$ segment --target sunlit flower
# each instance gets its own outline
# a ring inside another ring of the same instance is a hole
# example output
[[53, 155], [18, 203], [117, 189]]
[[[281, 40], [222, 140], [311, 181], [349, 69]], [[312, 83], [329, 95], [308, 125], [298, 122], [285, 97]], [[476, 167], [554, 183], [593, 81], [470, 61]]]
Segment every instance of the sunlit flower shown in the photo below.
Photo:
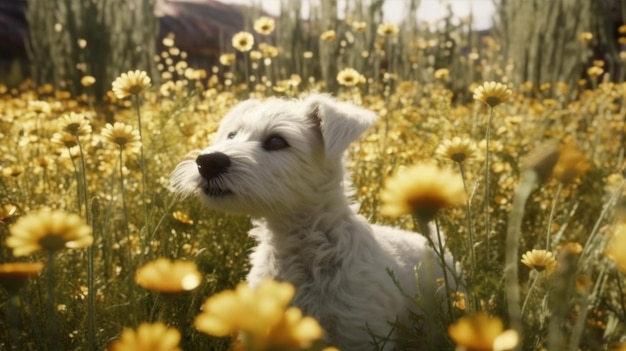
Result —
[[437, 79], [441, 80], [445, 80], [449, 78], [450, 73], [449, 69], [445, 68], [439, 68], [441, 69], [437, 69], [434, 73], [434, 77]]
[[593, 38], [593, 34], [590, 32], [583, 32], [579, 35], [579, 39], [583, 42], [590, 42]]
[[259, 49], [261, 52], [263, 57], [268, 58], [273, 58], [277, 56], [279, 52], [278, 48], [275, 46], [266, 43], [262, 43], [259, 45]]
[[90, 134], [92, 130], [88, 120], [84, 114], [76, 113], [72, 112], [62, 116], [59, 122], [62, 131], [66, 133], [70, 134], [74, 136], [84, 136]]
[[241, 332], [251, 350], [284, 349], [300, 349], [309, 347], [312, 342], [322, 337], [323, 331], [317, 322], [309, 317], [303, 317], [299, 309], [293, 307], [286, 309], [295, 291], [291, 284], [277, 282], [270, 280], [264, 280], [254, 289], [244, 283], [239, 284], [235, 290], [227, 290], [214, 295], [207, 299], [203, 306], [202, 313], [197, 316], [195, 322], [196, 328], [204, 333], [218, 337], [231, 336]]
[[52, 143], [56, 144], [61, 145], [67, 148], [71, 148], [78, 145], [77, 141], [75, 136], [71, 134], [63, 132], [64, 133], [56, 133], [52, 136], [51, 141]]
[[192, 219], [186, 214], [180, 211], [176, 211], [172, 213], [173, 218], [177, 220], [179, 222], [183, 224], [191, 225], [194, 223]]
[[221, 54], [219, 58], [220, 65], [221, 64], [225, 66], [229, 66], [231, 65], [235, 62], [236, 58], [236, 55], [232, 53], [228, 53], [226, 54]]
[[444, 140], [436, 149], [434, 153], [438, 157], [442, 159], [448, 159], [460, 163], [476, 159], [479, 155], [478, 149], [475, 143], [469, 139], [465, 138], [455, 137], [452, 139]]
[[485, 83], [474, 90], [474, 94], [473, 98], [478, 101], [482, 102], [490, 106], [490, 107], [494, 107], [504, 102], [509, 99], [512, 95], [512, 91], [505, 85], [501, 83], [491, 81]]
[[509, 350], [515, 347], [519, 341], [519, 337], [515, 331], [511, 330], [504, 331], [502, 320], [496, 317], [490, 317], [482, 313], [468, 317], [462, 317], [449, 327], [448, 333], [457, 346], [457, 351], [498, 351]]
[[48, 102], [39, 100], [34, 100], [36, 101], [29, 101], [28, 105], [29, 109], [35, 112], [40, 113], [49, 114], [51, 111], [51, 107], [49, 103]]
[[626, 273], [626, 224], [617, 225], [613, 232], [611, 239], [605, 250], [605, 255], [616, 263], [618, 269], [624, 273]]
[[377, 30], [377, 34], [381, 36], [392, 36], [397, 34], [399, 29], [397, 25], [390, 23], [382, 23], [378, 25]]
[[254, 38], [251, 33], [247, 32], [239, 32], [233, 36], [232, 40], [232, 44], [235, 49], [242, 52], [246, 52], [251, 50], [254, 44]]
[[12, 218], [18, 213], [18, 209], [16, 206], [9, 204], [5, 204], [0, 206], [0, 221], [5, 221]]
[[570, 184], [575, 182], [579, 177], [587, 172], [591, 168], [591, 164], [587, 160], [584, 154], [583, 154], [570, 145], [565, 145], [559, 152], [558, 161], [554, 167], [552, 175], [555, 179], [564, 184]]
[[335, 40], [337, 35], [336, 34], [335, 30], [327, 30], [320, 35], [320, 39], [327, 42], [330, 42]]
[[126, 150], [131, 153], [139, 153], [141, 146], [141, 142], [139, 132], [130, 125], [120, 122], [116, 122], [112, 125], [108, 122], [101, 132], [102, 137], [107, 141], [117, 144], [121, 149]]
[[352, 27], [356, 32], [360, 33], [364, 33], [367, 27], [367, 22], [361, 21], [356, 21], [352, 23]]
[[337, 73], [337, 80], [339, 84], [350, 87], [358, 84], [360, 79], [360, 73], [354, 69], [350, 68], [346, 68]]
[[18, 219], [10, 228], [10, 235], [6, 240], [6, 245], [13, 250], [14, 256], [21, 256], [28, 255], [41, 250], [56, 251], [65, 248], [80, 248], [89, 246], [93, 243], [92, 230], [80, 216], [60, 210], [47, 210], [45, 209], [30, 213]]
[[195, 262], [183, 261], [170, 261], [164, 258], [159, 258], [147, 263], [136, 271], [135, 278], [135, 282], [142, 287], [151, 290], [163, 293], [177, 293], [192, 290], [199, 286], [203, 277], [198, 270]]
[[134, 95], [138, 95], [151, 86], [151, 80], [145, 71], [136, 70], [134, 71], [130, 71], [126, 73], [122, 73], [112, 84], [112, 90], [115, 95], [118, 99], [122, 99], [129, 96]]
[[169, 328], [161, 322], [158, 322], [153, 324], [145, 323], [140, 324], [136, 330], [125, 328], [120, 337], [109, 345], [108, 351], [181, 351], [179, 344], [181, 340], [181, 334], [176, 328]]
[[540, 272], [546, 270], [550, 271], [557, 267], [557, 263], [556, 258], [552, 252], [544, 250], [534, 249], [531, 251], [529, 251], [522, 255], [521, 262], [525, 265]]
[[587, 69], [587, 75], [592, 78], [596, 78], [602, 75], [604, 72], [603, 68], [597, 66], [593, 66]]
[[8, 177], [17, 177], [24, 173], [24, 167], [19, 165], [11, 165], [13, 166], [9, 166], [2, 168], [2, 172], [3, 176]]
[[83, 76], [80, 81], [82, 86], [87, 87], [91, 86], [96, 83], [96, 79], [92, 76], [86, 75], [88, 76]]
[[385, 181], [385, 187], [380, 196], [383, 203], [380, 213], [390, 216], [396, 216], [412, 213], [425, 220], [431, 220], [440, 209], [465, 203], [466, 195], [461, 176], [449, 170], [440, 168], [433, 164], [424, 163], [412, 166], [401, 171]]
[[258, 33], [264, 35], [268, 35], [272, 33], [274, 31], [275, 27], [275, 20], [272, 18], [265, 16], [263, 16], [259, 18], [254, 22], [254, 30]]
[[17, 262], [19, 263], [8, 263], [0, 264], [0, 286], [1, 286], [10, 292], [17, 292], [26, 282], [28, 278], [37, 275], [43, 269], [44, 265], [41, 263]]
[[460, 310], [465, 310], [466, 308], [466, 301], [465, 294], [461, 292], [453, 292], [450, 297], [452, 302], [453, 307], [454, 307]]

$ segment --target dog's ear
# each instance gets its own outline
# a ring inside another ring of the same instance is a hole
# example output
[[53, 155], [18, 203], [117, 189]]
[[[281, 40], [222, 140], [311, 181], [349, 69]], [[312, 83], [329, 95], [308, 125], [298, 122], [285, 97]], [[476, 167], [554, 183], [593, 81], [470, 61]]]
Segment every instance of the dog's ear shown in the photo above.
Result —
[[371, 111], [361, 108], [349, 103], [339, 101], [327, 95], [319, 94], [313, 94], [306, 98], [305, 101], [308, 116], [319, 126], [324, 145], [325, 155], [331, 158], [341, 157], [343, 153], [348, 147], [351, 142], [355, 140], [368, 128], [374, 124], [377, 118], [376, 114]]

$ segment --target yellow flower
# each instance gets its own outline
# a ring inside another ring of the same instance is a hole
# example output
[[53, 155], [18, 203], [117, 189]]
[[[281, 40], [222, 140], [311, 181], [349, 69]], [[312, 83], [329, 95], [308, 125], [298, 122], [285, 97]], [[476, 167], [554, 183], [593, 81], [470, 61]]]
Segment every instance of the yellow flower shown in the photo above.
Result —
[[461, 292], [455, 292], [451, 293], [452, 306], [460, 310], [465, 310], [466, 308], [466, 301], [465, 294]]
[[248, 32], [240, 32], [236, 34], [235, 34], [232, 39], [232, 43], [233, 47], [239, 51], [244, 52], [250, 51], [252, 49], [254, 42], [254, 37]]
[[273, 58], [277, 56], [279, 52], [278, 48], [272, 45], [270, 45], [266, 43], [262, 43], [259, 45], [259, 49], [261, 52], [263, 57], [268, 58]]
[[378, 25], [377, 30], [378, 35], [383, 36], [389, 36], [396, 35], [398, 32], [398, 26], [394, 24], [388, 23], [382, 23]]
[[331, 42], [335, 40], [336, 38], [336, 34], [335, 30], [329, 30], [324, 32], [320, 35], [320, 39], [327, 42]]
[[624, 273], [626, 273], [626, 224], [620, 224], [614, 230], [610, 241], [605, 250], [605, 255], [616, 263], [618, 269]]
[[356, 21], [352, 23], [352, 27], [355, 31], [360, 33], [364, 33], [367, 27], [367, 22], [360, 21]]
[[571, 145], [565, 145], [559, 152], [558, 160], [554, 168], [552, 174], [555, 179], [564, 184], [573, 184], [579, 177], [587, 172], [591, 168], [591, 164], [587, 161], [585, 156]]
[[24, 173], [24, 166], [14, 165], [12, 166], [8, 166], [2, 169], [2, 172], [3, 176], [8, 177], [17, 177]]
[[533, 249], [532, 251], [529, 251], [522, 255], [521, 262], [525, 265], [540, 272], [546, 270], [550, 271], [557, 267], [557, 262], [555, 257], [552, 252], [544, 250]]
[[10, 227], [10, 235], [6, 240], [6, 245], [13, 249], [14, 256], [24, 256], [42, 250], [54, 251], [66, 248], [80, 248], [92, 245], [93, 240], [91, 227], [87, 225], [80, 216], [60, 210], [47, 210], [43, 209], [26, 215], [18, 219], [13, 226]]
[[179, 222], [183, 224], [191, 225], [194, 223], [192, 219], [186, 214], [180, 211], [176, 211], [172, 213], [173, 218], [177, 220]]
[[134, 95], [138, 95], [150, 87], [151, 83], [151, 79], [147, 75], [145, 71], [136, 70], [134, 71], [130, 71], [126, 73], [122, 73], [112, 84], [112, 90], [115, 95], [118, 99], [122, 99], [129, 96]]
[[517, 345], [519, 338], [516, 332], [512, 330], [504, 331], [502, 320], [496, 317], [490, 317], [482, 313], [473, 316], [460, 318], [457, 322], [451, 325], [448, 330], [448, 334], [456, 344], [458, 351], [495, 351], [508, 350], [513, 348]]
[[449, 69], [445, 68], [440, 68], [442, 69], [437, 69], [434, 73], [434, 77], [437, 79], [443, 80], [448, 79], [450, 74]]
[[227, 290], [214, 295], [206, 300], [203, 306], [203, 312], [195, 318], [195, 327], [202, 332], [211, 335], [221, 337], [242, 333], [248, 350], [289, 349], [300, 349], [309, 347], [312, 341], [322, 338], [323, 331], [317, 322], [309, 317], [303, 317], [301, 311], [297, 308], [293, 307], [286, 309], [295, 291], [291, 284], [277, 282], [270, 280], [264, 280], [254, 289], [244, 283], [239, 284], [235, 290]]
[[487, 82], [475, 89], [473, 98], [478, 101], [482, 102], [488, 105], [492, 108], [504, 102], [512, 96], [512, 92], [506, 85], [491, 81]]
[[164, 258], [159, 258], [147, 263], [136, 271], [135, 278], [135, 282], [142, 287], [151, 290], [163, 293], [175, 293], [192, 290], [199, 286], [202, 279], [202, 276], [198, 270], [195, 262], [183, 261], [170, 261]]
[[274, 31], [275, 27], [275, 23], [274, 19], [266, 16], [263, 16], [259, 18], [254, 22], [254, 28], [257, 33], [264, 35], [268, 35], [272, 33]]
[[60, 122], [61, 130], [66, 133], [70, 134], [74, 136], [84, 136], [90, 134], [92, 130], [88, 120], [84, 114], [76, 113], [72, 112], [62, 116]]
[[65, 133], [56, 133], [52, 136], [51, 141], [52, 143], [65, 146], [68, 149], [78, 145], [76, 138], [74, 135], [67, 133], [63, 132]]
[[120, 337], [109, 345], [108, 351], [182, 351], [179, 345], [181, 338], [180, 332], [174, 328], [169, 328], [161, 322], [158, 322], [153, 324], [145, 323], [140, 324], [136, 331], [129, 328], [125, 328]]
[[130, 125], [119, 122], [116, 122], [112, 126], [109, 122], [101, 132], [101, 136], [107, 141], [117, 144], [122, 150], [126, 150], [131, 153], [139, 153], [141, 146], [140, 136], [137, 130]]
[[18, 208], [15, 206], [10, 204], [0, 205], [0, 221], [5, 221], [5, 220], [13, 218], [18, 212]]
[[582, 32], [579, 37], [579, 39], [583, 42], [590, 42], [593, 38], [593, 34], [590, 32]]
[[220, 65], [221, 64], [225, 66], [229, 66], [231, 65], [235, 62], [236, 58], [236, 55], [231, 53], [227, 53], [229, 54], [221, 54], [219, 58]]
[[385, 181], [385, 187], [381, 194], [382, 205], [381, 213], [390, 216], [396, 216], [413, 213], [423, 220], [431, 220], [441, 208], [462, 204], [465, 202], [466, 196], [462, 180], [459, 175], [449, 170], [440, 168], [433, 164], [424, 164], [418, 164], [403, 170]]
[[346, 68], [337, 73], [337, 78], [336, 78], [339, 84], [350, 87], [358, 84], [360, 80], [360, 76], [359, 72], [354, 69], [350, 68]]
[[17, 292], [26, 282], [29, 277], [36, 275], [43, 269], [44, 265], [41, 263], [35, 263], [21, 262], [19, 263], [8, 263], [0, 264], [0, 285], [10, 292]]
[[603, 68], [597, 66], [593, 66], [589, 68], [588, 67], [587, 72], [588, 76], [592, 78], [596, 78], [603, 74], [604, 71]]
[[83, 86], [86, 87], [92, 86], [96, 81], [96, 79], [92, 76], [86, 75], [88, 76], [83, 76], [80, 81]]
[[437, 147], [434, 153], [438, 157], [444, 159], [449, 159], [455, 162], [460, 163], [476, 159], [479, 155], [477, 146], [474, 142], [466, 138], [454, 137], [453, 139], [445, 140]]

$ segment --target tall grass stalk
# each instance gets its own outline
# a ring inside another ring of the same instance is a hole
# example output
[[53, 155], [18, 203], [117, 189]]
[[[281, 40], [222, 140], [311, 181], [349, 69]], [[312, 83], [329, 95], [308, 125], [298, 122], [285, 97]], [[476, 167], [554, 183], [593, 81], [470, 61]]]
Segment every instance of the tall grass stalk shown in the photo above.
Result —
[[55, 271], [54, 267], [55, 261], [55, 252], [50, 249], [47, 253], [47, 263], [46, 286], [48, 317], [46, 320], [47, 324], [47, 336], [49, 344], [49, 350], [56, 351], [58, 348], [57, 331], [56, 324], [57, 322], [55, 300]]
[[[516, 331], [518, 335], [522, 335], [522, 319], [520, 305], [520, 289], [518, 273], [519, 251], [519, 243], [521, 235], [521, 226], [524, 215], [524, 208], [527, 200], [530, 194], [537, 184], [539, 179], [538, 174], [533, 170], [526, 170], [522, 176], [522, 181], [518, 186], [513, 199], [512, 209], [509, 218], [505, 247], [505, 279], [506, 283], [505, 294], [508, 307], [508, 314], [511, 328]], [[515, 350], [521, 350], [519, 344]]]
[[21, 321], [19, 304], [20, 306], [20, 300], [18, 291], [7, 290], [8, 295], [7, 308], [7, 318], [9, 326], [9, 330], [10, 340], [9, 345], [10, 349], [17, 350], [22, 350], [21, 335], [22, 324]]
[[[448, 271], [454, 275], [454, 273], [448, 265], [445, 259], [445, 250], [437, 221], [435, 220], [436, 233], [432, 233], [431, 228], [428, 221], [418, 216], [413, 216], [418, 225], [422, 234], [426, 237], [434, 251], [437, 258], [438, 262], [442, 268], [445, 290], [445, 298], [450, 316], [450, 320], [455, 320], [454, 311], [450, 297], [451, 287], [448, 277]], [[434, 242], [433, 235], [437, 235], [437, 243]]]
[[546, 250], [550, 252], [550, 242], [552, 230], [552, 226], [555, 210], [563, 188], [563, 183], [559, 182], [556, 193], [553, 198], [552, 200], [552, 204], [548, 219], [548, 223], [546, 233]]
[[[87, 329], [88, 341], [88, 349], [93, 351], [93, 343], [95, 340], [96, 331], [95, 322], [95, 297], [94, 278], [95, 280], [94, 257], [94, 245], [90, 245], [87, 249], [87, 268], [88, 298]], [[82, 187], [82, 203], [84, 203], [85, 209], [85, 218], [87, 223], [93, 227], [93, 224], [91, 220], [91, 213], [88, 204], [88, 184], [86, 174], [87, 171], [85, 162], [84, 151], [82, 144], [78, 135], [75, 135], [76, 141], [79, 148], [81, 165], [80, 173], [83, 186]], [[94, 234], [94, 240], [96, 239]]]
[[[141, 110], [141, 101], [140, 96], [137, 94], [133, 96], [133, 100], [137, 114], [138, 126], [138, 130], [140, 138], [140, 167], [142, 183], [142, 204], [144, 224], [142, 232], [147, 233], [149, 230], [149, 219], [147, 205], [147, 181], [144, 146], [144, 141], [142, 129]], [[143, 239], [144, 235], [140, 235], [140, 247], [141, 249], [140, 262], [142, 262], [142, 258], [141, 258], [145, 251], [145, 243]], [[121, 161], [121, 151], [120, 149], [120, 163]], [[122, 162], [119, 167], [123, 167]]]
[[491, 155], [490, 146], [491, 128], [493, 117], [493, 107], [489, 105], [489, 114], [488, 121], [486, 129], [486, 136], [485, 143], [486, 147], [485, 164], [485, 195], [484, 199], [485, 215], [485, 223], [486, 245], [486, 254], [488, 258], [490, 251], [490, 236], [491, 232], [490, 213], [491, 208], [490, 205], [491, 204], [490, 197], [490, 161]]
[[[147, 189], [146, 170], [146, 160], [144, 152], [144, 147], [143, 128], [141, 124], [141, 97], [137, 94], [133, 96], [133, 103], [137, 112], [137, 128], [139, 131], [139, 141], [141, 145], [139, 149], [139, 153], [141, 172], [141, 199], [143, 211], [143, 222], [146, 230], [148, 227], [148, 203], [146, 193]], [[143, 246], [141, 251], [143, 254]], [[122, 162], [119, 166], [122, 167]], [[120, 161], [121, 163], [121, 154], [120, 156]]]
[[471, 207], [471, 197], [468, 191], [464, 162], [456, 162], [459, 168], [465, 192], [467, 194], [466, 209], [467, 220], [469, 243], [468, 247], [470, 254], [470, 262], [473, 273], [476, 269], [475, 256], [474, 244], [473, 231], [473, 223]]

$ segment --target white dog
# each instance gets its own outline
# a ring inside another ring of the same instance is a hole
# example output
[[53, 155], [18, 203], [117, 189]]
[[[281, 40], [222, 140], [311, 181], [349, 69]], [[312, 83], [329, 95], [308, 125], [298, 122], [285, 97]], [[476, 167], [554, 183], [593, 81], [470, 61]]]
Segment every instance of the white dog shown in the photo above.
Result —
[[[416, 304], [398, 289], [388, 271], [392, 272], [408, 296], [419, 295], [426, 309], [435, 315], [439, 310], [432, 307], [441, 303], [436, 279], [443, 276], [442, 270], [425, 238], [419, 234], [371, 224], [355, 212], [345, 194], [343, 154], [350, 144], [376, 121], [374, 113], [322, 94], [314, 94], [302, 100], [248, 100], [234, 107], [222, 121], [213, 144], [201, 152], [197, 159], [182, 161], [172, 173], [170, 183], [172, 191], [182, 196], [197, 195], [210, 208], [221, 211], [246, 213], [255, 218], [254, 227], [249, 233], [258, 243], [251, 255], [252, 268], [247, 277], [248, 282], [254, 286], [267, 277], [293, 284], [297, 288], [292, 304], [318, 320], [323, 327], [327, 342], [343, 350], [373, 350], [372, 335], [384, 338], [395, 335], [392, 323], [397, 320], [409, 324], [409, 310], [416, 310]], [[386, 342], [384, 349], [393, 349], [393, 342]], [[419, 285], [416, 278], [416, 266], [419, 267]]]

